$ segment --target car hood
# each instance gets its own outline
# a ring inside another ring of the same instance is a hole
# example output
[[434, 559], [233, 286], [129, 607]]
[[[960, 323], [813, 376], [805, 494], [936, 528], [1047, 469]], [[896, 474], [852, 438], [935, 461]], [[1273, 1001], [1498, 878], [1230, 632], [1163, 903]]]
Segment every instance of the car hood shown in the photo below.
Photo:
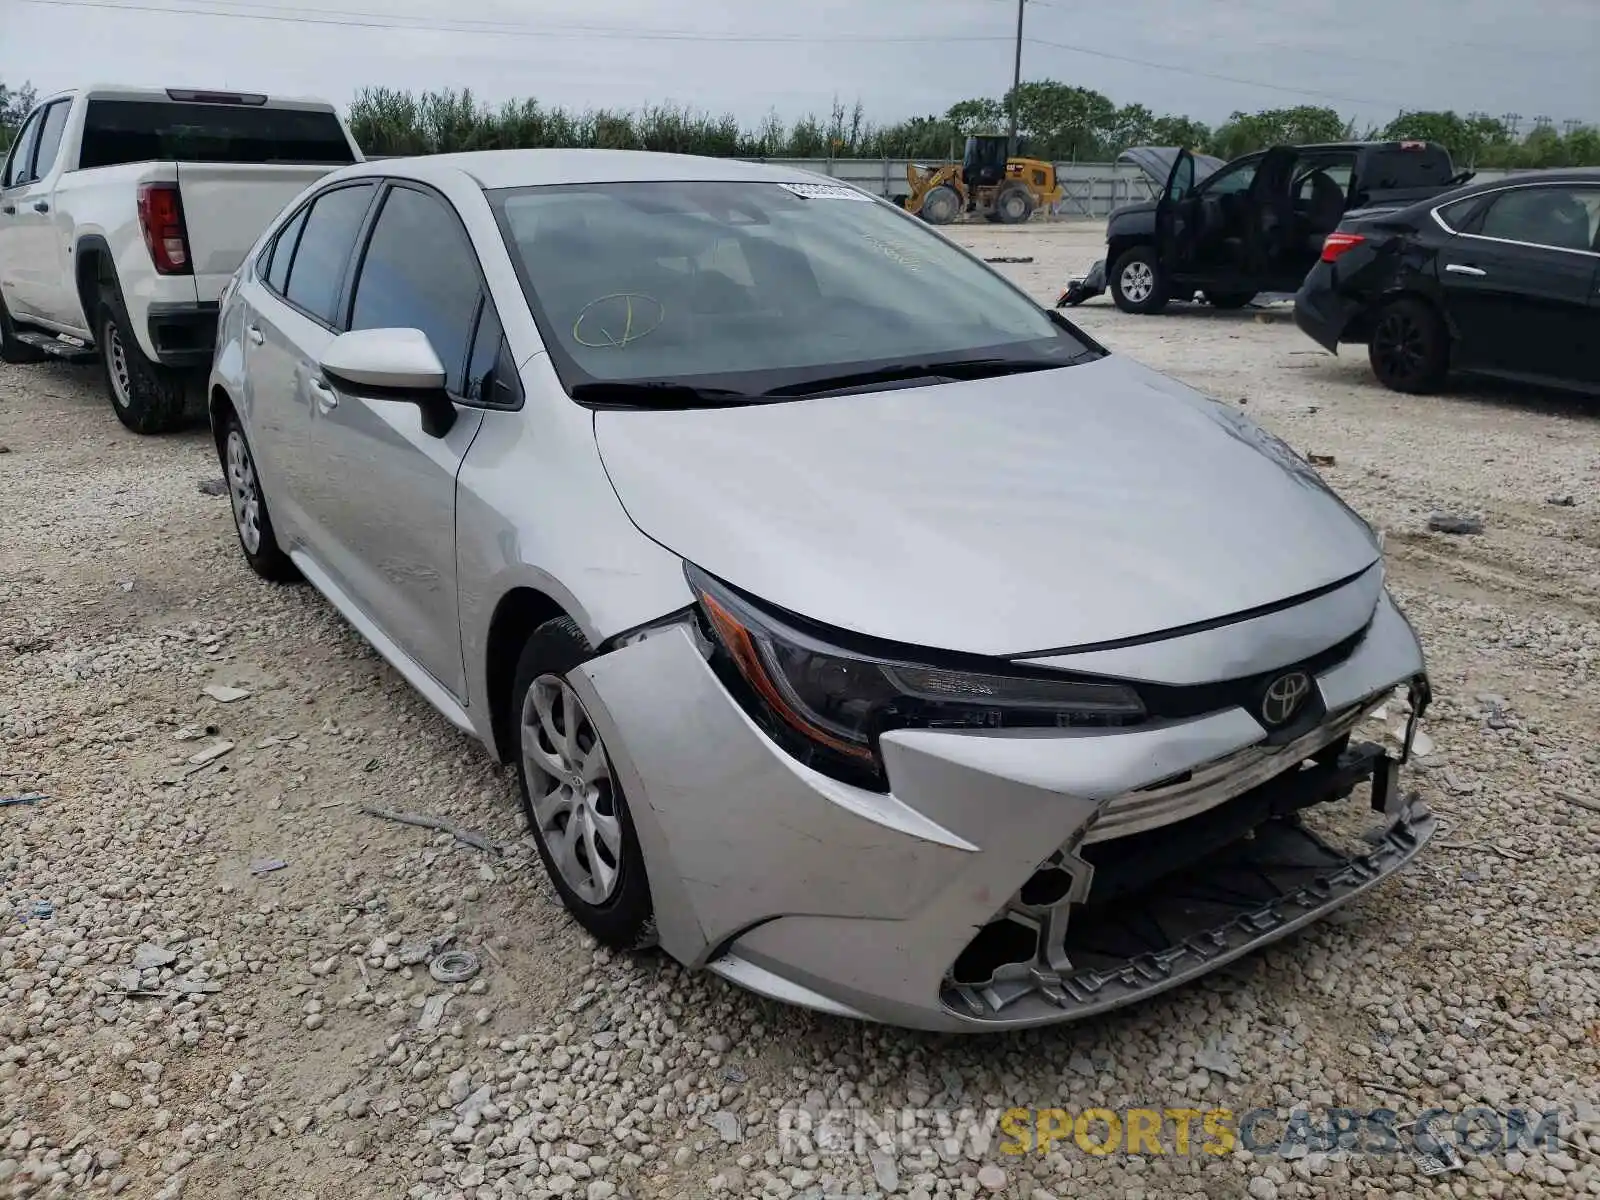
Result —
[[[1131, 147], [1118, 154], [1118, 164], [1125, 162], [1135, 165], [1159, 188], [1165, 188], [1180, 151], [1177, 147]], [[1225, 165], [1225, 161], [1210, 155], [1190, 153], [1195, 165], [1194, 181], [1198, 183]]]
[[622, 505], [646, 536], [767, 603], [833, 627], [915, 645], [1004, 657], [1102, 643], [1225, 618], [1329, 585], [1368, 568], [1380, 554], [1371, 531], [1298, 456], [1234, 411], [1129, 360], [1108, 356], [1084, 365], [990, 379], [742, 407], [678, 411], [603, 410], [594, 414], [598, 448]]

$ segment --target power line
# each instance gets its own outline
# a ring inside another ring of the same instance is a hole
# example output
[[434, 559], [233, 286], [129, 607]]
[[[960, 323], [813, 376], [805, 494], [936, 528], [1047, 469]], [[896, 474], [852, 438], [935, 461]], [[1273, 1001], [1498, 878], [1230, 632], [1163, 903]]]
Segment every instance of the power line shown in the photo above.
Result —
[[1317, 90], [1277, 84], [1217, 73], [1110, 52], [1095, 48], [1029, 36], [1028, 42], [1084, 55], [1218, 81], [1259, 88], [1302, 97], [1312, 97], [1365, 105], [1379, 105], [1401, 108], [1408, 107], [1400, 102], [1371, 96], [1356, 97]]
[[[675, 30], [628, 30], [578, 26], [539, 27], [517, 24], [462, 21], [447, 24], [422, 18], [414, 20], [370, 13], [339, 13], [335, 10], [292, 10], [299, 13], [317, 13], [321, 15], [288, 15], [282, 10], [273, 13], [236, 11], [213, 7], [160, 5], [118, 2], [114, 0], [20, 0], [25, 3], [48, 7], [81, 8], [187, 16], [208, 16], [228, 19], [404, 31], [415, 31], [548, 38], [759, 44], [853, 43], [898, 44], [1009, 42], [1013, 39], [1000, 35], [882, 35], [730, 34]], [[203, 0], [208, 4], [224, 3], [228, 0]]]

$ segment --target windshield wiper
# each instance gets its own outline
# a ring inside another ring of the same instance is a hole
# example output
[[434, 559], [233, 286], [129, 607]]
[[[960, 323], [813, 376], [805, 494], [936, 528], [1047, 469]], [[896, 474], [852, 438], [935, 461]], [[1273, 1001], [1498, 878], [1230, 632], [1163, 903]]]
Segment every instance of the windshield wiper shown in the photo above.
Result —
[[732, 389], [696, 386], [669, 380], [618, 380], [590, 382], [574, 385], [570, 394], [574, 400], [597, 407], [670, 409], [687, 409], [756, 402], [760, 398]]
[[893, 364], [869, 370], [822, 377], [771, 389], [762, 395], [773, 398], [811, 396], [828, 392], [925, 378], [964, 381], [1065, 367], [1084, 360], [1084, 354], [1054, 359], [987, 357]]

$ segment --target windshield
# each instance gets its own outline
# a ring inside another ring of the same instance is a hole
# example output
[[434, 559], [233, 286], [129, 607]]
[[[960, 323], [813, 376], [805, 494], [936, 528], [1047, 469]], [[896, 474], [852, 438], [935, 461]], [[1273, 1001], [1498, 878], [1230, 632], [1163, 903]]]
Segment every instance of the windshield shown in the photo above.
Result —
[[1004, 362], [1010, 370], [1063, 366], [1101, 352], [990, 271], [908, 217], [851, 189], [830, 185], [729, 182], [637, 182], [506, 189], [489, 195], [533, 313], [566, 390], [583, 399], [598, 384], [649, 384], [632, 397], [639, 403], [683, 403], [687, 392], [725, 402], [806, 394], [808, 385], [831, 379], [869, 385], [868, 375], [881, 368]]

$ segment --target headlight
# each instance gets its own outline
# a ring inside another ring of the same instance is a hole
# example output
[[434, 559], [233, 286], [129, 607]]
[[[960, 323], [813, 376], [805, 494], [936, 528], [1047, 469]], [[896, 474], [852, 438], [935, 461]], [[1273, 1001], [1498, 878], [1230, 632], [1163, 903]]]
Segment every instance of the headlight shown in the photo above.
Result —
[[917, 663], [895, 654], [838, 645], [802, 628], [803, 622], [776, 617], [690, 565], [685, 570], [714, 643], [713, 662], [730, 688], [774, 738], [807, 764], [845, 781], [881, 788], [885, 783], [876, 740], [885, 730], [904, 727], [959, 728], [1055, 727], [1128, 724], [1144, 718], [1146, 711], [1138, 693], [1124, 684], [1016, 672], [1004, 663], [983, 663], [978, 669]]

